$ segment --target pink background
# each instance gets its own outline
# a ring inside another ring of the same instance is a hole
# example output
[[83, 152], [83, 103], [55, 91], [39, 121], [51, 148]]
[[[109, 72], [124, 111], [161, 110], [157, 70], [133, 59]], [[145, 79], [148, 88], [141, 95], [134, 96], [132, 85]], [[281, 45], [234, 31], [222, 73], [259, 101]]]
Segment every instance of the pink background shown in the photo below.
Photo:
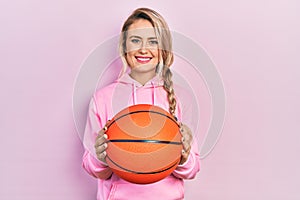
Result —
[[186, 199], [207, 199], [211, 200], [228, 199], [251, 199], [293, 200], [300, 199], [299, 147], [300, 83], [299, 55], [300, 43], [299, 3], [295, 0], [253, 1], [232, 0], [228, 1], [206, 1], [186, 0], [176, 4], [172, 0], [150, 2], [137, 0], [99, 2], [101, 1], [75, 1], [68, 0], [36, 1], [32, 0], [16, 1], [1, 0], [0, 5], [0, 51], [1, 61], [0, 86], [1, 96], [0, 107], [1, 111], [0, 122], [0, 199], [13, 200], [31, 200], [44, 199], [69, 200], [95, 199], [96, 188], [95, 181], [81, 168], [82, 145], [75, 129], [72, 113], [72, 99], [73, 85], [82, 62], [93, 48], [106, 39], [119, 33], [122, 24], [133, 9], [142, 6], [148, 6], [160, 12], [167, 20], [171, 29], [189, 36], [204, 47], [217, 66], [223, 79], [227, 98], [227, 115], [222, 135], [213, 152], [203, 160], [201, 172], [194, 181], [187, 181]]

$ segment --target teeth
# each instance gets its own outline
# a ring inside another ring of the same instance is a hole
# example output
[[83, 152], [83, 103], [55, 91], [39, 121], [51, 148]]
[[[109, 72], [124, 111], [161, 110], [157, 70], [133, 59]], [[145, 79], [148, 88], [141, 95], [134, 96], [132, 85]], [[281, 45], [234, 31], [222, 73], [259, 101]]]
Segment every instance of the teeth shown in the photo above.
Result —
[[137, 57], [137, 60], [144, 61], [149, 61], [151, 59], [149, 58], [145, 58]]

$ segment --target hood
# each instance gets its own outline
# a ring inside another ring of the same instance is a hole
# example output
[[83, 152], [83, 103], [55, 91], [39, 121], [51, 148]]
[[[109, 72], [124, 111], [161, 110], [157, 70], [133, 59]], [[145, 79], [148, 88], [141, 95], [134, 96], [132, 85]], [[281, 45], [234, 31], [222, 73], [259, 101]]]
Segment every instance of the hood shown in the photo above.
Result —
[[123, 75], [117, 80], [115, 81], [118, 83], [127, 85], [132, 88], [133, 102], [134, 105], [138, 104], [136, 96], [136, 90], [139, 88], [147, 89], [151, 89], [152, 91], [152, 105], [155, 105], [156, 101], [155, 103], [156, 89], [159, 87], [163, 87], [164, 82], [160, 76], [158, 75], [157, 75], [150, 80], [144, 85], [143, 85], [131, 77], [130, 76], [128, 73], [126, 73]]

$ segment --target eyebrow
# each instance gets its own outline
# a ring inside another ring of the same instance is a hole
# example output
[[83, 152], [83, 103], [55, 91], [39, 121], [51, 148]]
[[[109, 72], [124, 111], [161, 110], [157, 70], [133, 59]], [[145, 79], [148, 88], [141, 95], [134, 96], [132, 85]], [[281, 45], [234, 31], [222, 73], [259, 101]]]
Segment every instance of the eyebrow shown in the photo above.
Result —
[[[128, 38], [137, 38], [142, 39], [142, 37], [135, 35], [133, 35]], [[150, 38], [146, 38], [149, 39], [157, 39], [157, 37], [148, 37]]]

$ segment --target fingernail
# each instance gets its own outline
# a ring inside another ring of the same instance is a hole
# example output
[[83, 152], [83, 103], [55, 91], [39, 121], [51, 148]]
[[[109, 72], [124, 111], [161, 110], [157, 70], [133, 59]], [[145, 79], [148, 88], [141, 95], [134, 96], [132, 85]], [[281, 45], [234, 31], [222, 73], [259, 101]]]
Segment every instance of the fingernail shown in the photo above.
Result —
[[181, 139], [183, 143], [185, 140], [185, 138], [183, 136], [182, 139]]
[[185, 150], [183, 148], [182, 150], [182, 154], [185, 154]]
[[105, 125], [103, 128], [104, 131], [107, 131], [107, 127]]
[[104, 134], [103, 136], [106, 140], [108, 138], [107, 134]]

